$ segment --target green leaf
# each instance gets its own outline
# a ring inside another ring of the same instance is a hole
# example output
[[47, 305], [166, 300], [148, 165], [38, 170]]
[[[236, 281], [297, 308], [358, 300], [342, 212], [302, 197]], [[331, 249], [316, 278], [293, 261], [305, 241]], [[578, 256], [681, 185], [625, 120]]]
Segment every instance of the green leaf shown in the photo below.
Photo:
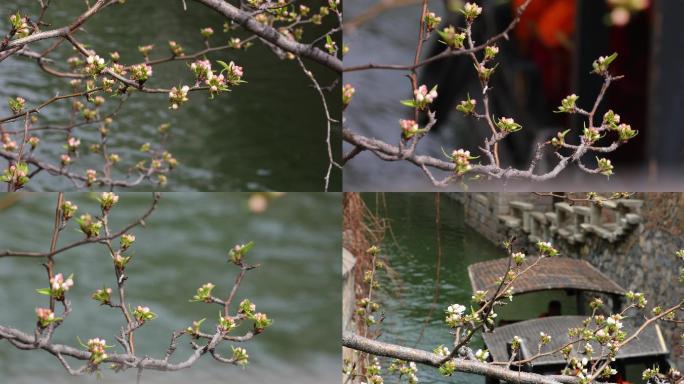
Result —
[[50, 296], [51, 294], [51, 289], [49, 288], [42, 288], [40, 289], [36, 289], [36, 292], [43, 295], [47, 295]]
[[215, 61], [223, 67], [223, 71], [222, 69], [221, 74], [224, 71], [228, 71], [229, 69], [229, 65], [223, 61], [219, 60]]
[[242, 253], [245, 254], [251, 250], [254, 246], [254, 242], [252, 241], [250, 241], [242, 247]]
[[411, 99], [412, 100], [402, 100], [400, 101], [402, 105], [403, 105], [415, 108], [416, 106], [416, 105], [415, 101]]
[[616, 51], [615, 53], [614, 53], [606, 58], [604, 62], [604, 63], [607, 67], [609, 65], [617, 58], [618, 54]]
[[443, 147], [440, 147], [442, 152], [446, 158], [447, 158], [451, 160], [453, 160], [453, 157], [451, 155], [447, 154]]

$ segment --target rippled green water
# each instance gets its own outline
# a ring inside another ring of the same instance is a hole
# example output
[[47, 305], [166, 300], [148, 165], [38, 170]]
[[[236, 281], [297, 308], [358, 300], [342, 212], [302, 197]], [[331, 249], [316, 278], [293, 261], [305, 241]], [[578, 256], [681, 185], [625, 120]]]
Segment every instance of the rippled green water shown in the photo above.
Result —
[[[247, 275], [238, 293], [237, 299], [248, 297], [274, 320], [274, 324], [262, 335], [243, 345], [252, 360], [245, 370], [220, 364], [207, 356], [190, 369], [172, 373], [145, 372], [143, 383], [208, 383], [337, 382], [340, 376], [339, 353], [340, 306], [339, 251], [341, 247], [340, 194], [288, 194], [272, 203], [264, 214], [252, 214], [246, 207], [246, 194], [192, 194], [166, 193], [145, 229], [136, 229], [135, 257], [128, 267], [127, 297], [132, 306], [145, 303], [160, 316], [135, 333], [139, 353], [160, 357], [168, 347], [170, 331], [186, 327], [193, 320], [207, 317], [206, 325], [214, 324], [217, 306], [187, 302], [198, 287], [209, 280], [217, 285], [216, 294], [227, 295], [237, 270], [226, 263], [226, 250], [235, 243], [252, 240], [257, 244], [248, 257], [263, 266]], [[90, 245], [57, 255], [57, 272], [75, 273], [75, 284], [71, 297], [74, 311], [55, 334], [55, 341], [78, 346], [76, 337], [83, 339], [99, 336], [114, 344], [114, 335], [122, 324], [121, 316], [111, 309], [98, 306], [88, 295], [103, 284], [114, 286], [110, 257], [101, 246]], [[35, 289], [46, 286], [45, 273], [40, 260], [0, 258], [0, 324], [14, 326], [30, 332], [35, 321], [34, 308], [45, 304], [45, 297], [35, 293]], [[32, 194], [0, 211], [0, 249], [48, 250], [56, 194]], [[0, 383], [35, 383], [49, 378], [54, 383], [97, 382], [94, 376], [76, 379], [68, 376], [52, 355], [41, 351], [21, 351], [0, 340]], [[151, 197], [148, 193], [123, 194], [119, 205], [112, 213], [113, 226], [120, 226], [144, 212]], [[65, 195], [78, 205], [80, 211], [96, 212], [97, 204], [89, 194]], [[118, 374], [105, 370], [103, 383], [132, 382], [133, 372]], [[73, 224], [62, 233], [61, 245], [82, 238]], [[186, 342], [181, 342], [175, 357], [187, 356]], [[231, 350], [224, 343], [222, 353]], [[0, 195], [3, 202], [8, 195]]]
[[[392, 273], [381, 274], [383, 287], [379, 299], [385, 311], [386, 318], [383, 324], [381, 340], [430, 351], [439, 345], [452, 346], [453, 339], [444, 323], [444, 310], [452, 303], [469, 304], [472, 293], [467, 266], [476, 262], [502, 257], [503, 251], [464, 223], [464, 210], [461, 204], [442, 195], [440, 199], [441, 215], [442, 256], [440, 262], [439, 296], [434, 307], [433, 303], [437, 273], [437, 234], [435, 220], [435, 195], [431, 193], [385, 193], [386, 204], [374, 194], [365, 194], [364, 198], [371, 208], [391, 220], [393, 237], [388, 232], [383, 249]], [[572, 312], [572, 303], [563, 293], [548, 292], [516, 296], [514, 304], [499, 311], [499, 318], [510, 319], [523, 319], [535, 317], [544, 311], [549, 300], [562, 300], [565, 311]], [[435, 368], [419, 367], [419, 378], [421, 382], [436, 383], [457, 383], [484, 384], [484, 377], [460, 373], [450, 378], [443, 378]], [[471, 346], [480, 349], [483, 345], [481, 338], [476, 334]]]
[[[245, 84], [209, 102], [208, 95], [196, 95], [178, 111], [170, 113], [166, 95], [134, 95], [125, 107], [112, 130], [112, 146], [124, 159], [136, 151], [142, 143], [155, 140], [155, 130], [161, 123], [170, 122], [174, 126], [170, 149], [181, 163], [180, 169], [170, 175], [167, 189], [212, 191], [257, 190], [323, 191], [323, 175], [327, 167], [324, 117], [319, 98], [296, 63], [292, 61], [281, 61], [260, 43], [245, 52], [220, 52], [209, 56], [211, 60], [234, 60], [245, 67]], [[176, 40], [190, 53], [202, 48], [199, 28], [212, 26], [217, 34], [211, 39], [214, 45], [224, 45], [230, 36], [221, 32], [224, 20], [215, 13], [188, 0], [188, 12], [183, 12], [181, 0], [138, 0], [108, 8], [87, 22], [84, 32], [77, 35], [104, 57], [111, 51], [120, 51], [123, 63], [139, 62], [142, 58], [136, 48], [141, 45], [156, 44], [151, 58], [168, 56], [168, 40]], [[23, 58], [11, 58], [0, 64], [0, 116], [10, 114], [5, 102], [8, 97], [23, 96], [31, 107], [56, 94], [70, 92], [68, 80], [47, 76], [30, 60]], [[190, 80], [191, 74], [184, 63], [170, 63], [156, 67], [149, 86], [167, 88]], [[66, 25], [84, 10], [84, 0], [62, 0], [53, 2], [47, 20], [55, 26]], [[8, 28], [7, 16], [18, 9], [36, 15], [38, 1], [8, 0], [0, 2], [0, 31]], [[71, 183], [40, 174], [30, 185], [35, 189], [72, 189]], [[44, 109], [43, 121], [55, 123], [68, 112], [69, 102]], [[55, 159], [63, 150], [61, 141], [57, 143], [41, 143], [42, 155]], [[329, 85], [337, 77], [333, 72], [310, 64], [317, 74], [322, 85]], [[97, 138], [96, 129], [77, 129], [76, 135], [84, 138], [84, 143]], [[58, 60], [71, 56], [74, 52], [66, 46], [52, 54]], [[339, 98], [330, 98], [331, 115], [340, 115]], [[341, 176], [337, 171], [332, 179], [331, 190], [340, 190]], [[340, 139], [336, 134], [333, 147], [338, 154]], [[46, 47], [48, 43], [37, 43], [31, 48]], [[151, 190], [153, 186], [143, 185], [137, 189]], [[92, 155], [83, 166], [94, 163]], [[117, 101], [108, 101], [110, 109]]]

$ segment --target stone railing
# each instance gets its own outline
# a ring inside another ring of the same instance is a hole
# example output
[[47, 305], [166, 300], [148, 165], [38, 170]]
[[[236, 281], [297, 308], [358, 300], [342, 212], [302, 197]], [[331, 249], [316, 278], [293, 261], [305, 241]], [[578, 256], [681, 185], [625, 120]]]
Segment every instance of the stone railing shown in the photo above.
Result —
[[565, 202], [554, 203], [552, 211], [536, 211], [533, 204], [521, 201], [510, 201], [509, 206], [509, 213], [498, 216], [499, 222], [511, 232], [521, 232], [525, 234], [530, 242], [547, 241], [554, 242], [563, 241], [572, 244], [583, 243], [588, 236], [596, 236], [611, 243], [617, 242], [634, 229], [641, 221], [641, 208], [644, 201], [633, 199], [619, 199], [603, 202], [601, 207], [593, 204], [589, 206], [577, 205], [571, 205]]

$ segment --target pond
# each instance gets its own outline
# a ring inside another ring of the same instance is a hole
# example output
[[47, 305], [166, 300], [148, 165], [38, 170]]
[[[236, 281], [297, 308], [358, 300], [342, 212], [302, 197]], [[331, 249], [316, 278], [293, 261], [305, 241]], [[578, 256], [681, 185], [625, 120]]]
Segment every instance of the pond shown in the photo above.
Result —
[[[469, 305], [472, 293], [467, 267], [476, 262], [503, 257], [505, 251], [465, 224], [463, 205], [444, 194], [440, 195], [441, 233], [442, 256], [438, 262], [437, 242], [435, 193], [384, 193], [377, 200], [375, 194], [363, 194], [364, 199], [372, 211], [377, 211], [390, 220], [391, 232], [387, 232], [383, 246], [383, 254], [387, 261], [391, 273], [380, 273], [382, 286], [379, 298], [386, 316], [380, 340], [431, 351], [440, 344], [450, 346], [453, 340], [444, 322], [444, 312], [449, 305], [456, 303]], [[536, 317], [545, 310], [549, 300], [561, 300], [563, 314], [572, 314], [576, 309], [574, 299], [561, 292], [547, 292], [517, 296], [514, 300], [515, 307], [509, 306], [498, 311], [500, 319], [523, 319]], [[459, 373], [450, 378], [442, 377], [436, 369], [421, 366], [418, 375], [421, 382], [482, 384], [486, 381], [481, 376]], [[482, 339], [476, 334], [471, 346], [477, 349], [483, 347]], [[435, 288], [439, 286], [439, 293], [435, 300]]]
[[[111, 145], [124, 161], [137, 153], [143, 143], [157, 140], [156, 128], [167, 121], [172, 127], [169, 151], [180, 161], [180, 167], [169, 175], [168, 190], [234, 191], [259, 190], [322, 191], [328, 162], [325, 141], [325, 120], [320, 99], [295, 61], [281, 61], [263, 44], [258, 43], [246, 51], [224, 51], [208, 55], [211, 60], [235, 61], [244, 67], [246, 83], [209, 101], [208, 95], [197, 93], [177, 111], [170, 112], [166, 94], [135, 94], [126, 104], [112, 128]], [[142, 58], [137, 46], [155, 44], [151, 58], [167, 56], [169, 40], [176, 40], [188, 53], [203, 49], [199, 29], [210, 25], [216, 32], [211, 44], [223, 46], [233, 36], [245, 38], [244, 32], [236, 31], [227, 34], [222, 32], [223, 19], [216, 13], [192, 1], [187, 2], [188, 10], [183, 12], [182, 1], [137, 0], [108, 8], [88, 21], [79, 37], [103, 57], [108, 57], [108, 52], [119, 51], [124, 63], [139, 62]], [[10, 97], [23, 96], [31, 107], [55, 95], [70, 92], [69, 80], [48, 76], [30, 59], [13, 57], [0, 64], [0, 99], [5, 106], [1, 116], [10, 114], [5, 101]], [[168, 88], [190, 80], [191, 74], [186, 63], [175, 62], [156, 66], [149, 86]], [[52, 3], [46, 19], [55, 26], [67, 25], [84, 10], [83, 0], [66, 0]], [[38, 1], [9, 0], [0, 2], [1, 30], [8, 28], [7, 16], [18, 10], [37, 16]], [[69, 181], [39, 174], [29, 185], [35, 190], [56, 190], [73, 188]], [[56, 159], [63, 150], [63, 135], [56, 135], [55, 141], [42, 140], [38, 154], [44, 158]], [[63, 102], [45, 109], [41, 116], [44, 122], [63, 122], [71, 103]], [[322, 86], [330, 85], [338, 75], [309, 62]], [[75, 131], [86, 148], [97, 136], [95, 127], [85, 127]], [[65, 45], [50, 56], [59, 61], [73, 55], [73, 50]], [[340, 115], [340, 98], [329, 98], [332, 117]], [[340, 190], [341, 174], [334, 170], [330, 190]], [[333, 149], [337, 155], [340, 149], [339, 130], [334, 130]], [[79, 169], [95, 163], [94, 156], [85, 156]], [[118, 102], [112, 98], [103, 108], [110, 111]], [[153, 190], [155, 185], [142, 184], [138, 190]], [[48, 46], [51, 42], [33, 44], [32, 49]], [[319, 33], [324, 27], [311, 28], [312, 33]], [[137, 158], [125, 167], [135, 164]]]
[[[134, 257], [128, 266], [127, 297], [132, 306], [144, 303], [159, 315], [136, 333], [138, 352], [160, 358], [168, 346], [171, 331], [187, 327], [192, 321], [206, 317], [205, 331], [215, 324], [217, 306], [188, 302], [198, 287], [207, 282], [216, 283], [215, 293], [224, 296], [232, 286], [237, 268], [227, 263], [227, 251], [232, 245], [252, 240], [257, 244], [247, 257], [262, 266], [247, 274], [238, 292], [238, 299], [249, 298], [275, 321], [263, 334], [242, 345], [250, 354], [250, 364], [244, 369], [219, 363], [207, 356], [189, 369], [170, 373], [145, 371], [142, 383], [257, 383], [290, 382], [315, 383], [338, 381], [340, 376], [339, 331], [341, 327], [339, 257], [341, 245], [340, 198], [339, 194], [288, 194], [271, 201], [265, 213], [253, 214], [247, 208], [247, 194], [168, 193], [163, 195], [159, 207], [147, 221], [147, 227], [135, 229]], [[88, 296], [104, 284], [114, 286], [110, 255], [100, 246], [88, 245], [57, 255], [56, 270], [76, 274], [71, 296], [73, 311], [55, 335], [55, 342], [78, 346], [77, 338], [104, 337], [110, 346], [124, 319], [110, 308], [101, 307]], [[21, 195], [10, 205], [11, 196], [0, 194], [0, 249], [48, 250], [56, 194]], [[38, 259], [0, 258], [0, 323], [30, 332], [35, 323], [34, 308], [45, 305], [46, 299], [34, 290], [46, 286], [45, 271]], [[43, 351], [21, 351], [0, 340], [0, 373], [3, 382], [22, 384], [49, 381], [56, 384], [77, 383], [130, 383], [136, 378], [133, 371], [116, 374], [105, 368], [101, 382], [94, 376], [74, 378], [68, 375], [53, 356]], [[148, 207], [151, 197], [148, 193], [125, 193], [112, 212], [113, 227], [119, 227], [135, 219]], [[77, 204], [80, 212], [98, 212], [93, 194], [67, 194], [65, 198]], [[62, 245], [81, 238], [74, 222], [63, 231]], [[186, 339], [180, 342], [175, 356], [178, 360], [190, 352]], [[229, 344], [222, 344], [222, 354], [230, 353]]]

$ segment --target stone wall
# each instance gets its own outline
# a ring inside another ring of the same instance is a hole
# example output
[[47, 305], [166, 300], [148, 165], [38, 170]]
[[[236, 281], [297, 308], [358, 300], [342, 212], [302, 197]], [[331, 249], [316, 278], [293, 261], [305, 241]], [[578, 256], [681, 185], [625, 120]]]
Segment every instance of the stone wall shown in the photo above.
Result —
[[[684, 286], [677, 284], [682, 262], [673, 256], [677, 250], [684, 248], [684, 194], [676, 193], [650, 193], [640, 196], [644, 202], [641, 212], [642, 221], [637, 230], [620, 242], [612, 246], [607, 246], [597, 239], [591, 239], [578, 249], [578, 257], [585, 258], [625, 288], [631, 290], [644, 292], [651, 303], [656, 302], [663, 305], [672, 305], [684, 298]], [[684, 360], [681, 336], [684, 328], [667, 324], [661, 326], [665, 338], [672, 353], [672, 357], [679, 369], [684, 369]]]
[[511, 202], [525, 202], [531, 204], [533, 209], [544, 210], [551, 208], [552, 201], [550, 197], [535, 196], [532, 200], [530, 193], [448, 193], [447, 196], [463, 203], [466, 224], [476, 230], [494, 243], [499, 244], [503, 241], [509, 238], [510, 232], [500, 221], [501, 216], [511, 216], [517, 208], [515, 203], [511, 206]]
[[[684, 194], [674, 193], [656, 193], [638, 194], [627, 200], [612, 201], [599, 208], [585, 204], [570, 205], [562, 202], [554, 202], [551, 198], [519, 193], [469, 193], [453, 196], [464, 203], [466, 223], [493, 242], [498, 243], [512, 236], [516, 237], [516, 247], [530, 250], [537, 241], [549, 241], [566, 256], [586, 259], [608, 276], [626, 289], [644, 292], [650, 302], [665, 305], [675, 304], [684, 297], [684, 288], [677, 283], [680, 270], [684, 265], [673, 254], [684, 247]], [[665, 338], [672, 353], [673, 360], [680, 369], [684, 368], [683, 348], [681, 339], [682, 327], [666, 324], [661, 326]]]

